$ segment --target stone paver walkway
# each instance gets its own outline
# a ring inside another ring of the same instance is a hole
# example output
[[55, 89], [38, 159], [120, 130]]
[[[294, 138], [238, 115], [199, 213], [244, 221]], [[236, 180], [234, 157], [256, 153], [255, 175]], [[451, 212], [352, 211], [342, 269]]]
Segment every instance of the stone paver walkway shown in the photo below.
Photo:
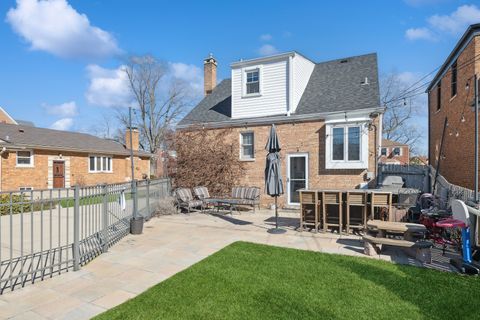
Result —
[[[139, 236], [128, 236], [79, 271], [67, 273], [11, 292], [7, 292], [0, 296], [0, 319], [88, 319], [137, 295], [150, 287], [212, 254], [231, 243], [239, 240], [323, 252], [363, 256], [363, 247], [357, 236], [340, 236], [333, 234], [298, 232], [293, 228], [299, 222], [294, 213], [282, 213], [282, 223], [288, 231], [281, 235], [273, 235], [266, 232], [274, 222], [270, 211], [264, 210], [253, 214], [248, 212], [232, 216], [199, 214], [167, 216], [152, 219], [145, 225], [144, 234]], [[377, 258], [404, 263], [416, 263], [399, 251], [395, 251], [387, 255], [382, 255]]]

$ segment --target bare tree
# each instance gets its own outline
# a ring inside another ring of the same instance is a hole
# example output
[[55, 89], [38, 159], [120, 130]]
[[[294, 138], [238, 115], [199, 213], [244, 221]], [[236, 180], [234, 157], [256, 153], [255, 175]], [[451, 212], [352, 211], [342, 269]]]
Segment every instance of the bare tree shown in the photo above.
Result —
[[385, 139], [394, 140], [409, 145], [412, 153], [418, 152], [418, 145], [421, 141], [422, 135], [414, 120], [415, 116], [419, 115], [419, 111], [421, 107], [421, 102], [419, 101], [418, 90], [411, 94], [408, 94], [410, 88], [395, 72], [385, 77], [382, 82], [381, 89], [381, 103], [386, 109], [383, 119], [383, 135]]
[[[191, 101], [185, 84], [178, 80], [168, 76], [165, 64], [151, 56], [147, 55], [145, 56], [133, 56], [129, 58], [124, 68], [128, 78], [130, 88], [135, 101], [136, 106], [133, 118], [134, 125], [138, 127], [140, 132], [140, 142], [142, 147], [153, 154], [157, 154], [158, 150], [162, 148], [167, 134], [173, 125], [179, 118]], [[128, 115], [123, 109], [119, 114], [118, 119], [124, 125], [128, 124]], [[156, 168], [157, 157], [153, 157], [153, 168]]]

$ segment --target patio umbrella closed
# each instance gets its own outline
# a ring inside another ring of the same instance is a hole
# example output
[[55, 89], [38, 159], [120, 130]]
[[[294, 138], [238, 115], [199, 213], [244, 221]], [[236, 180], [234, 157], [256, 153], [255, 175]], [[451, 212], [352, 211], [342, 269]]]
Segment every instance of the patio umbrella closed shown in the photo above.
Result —
[[267, 143], [265, 149], [269, 151], [266, 158], [265, 179], [265, 190], [267, 194], [275, 198], [275, 209], [276, 225], [275, 229], [268, 230], [272, 233], [282, 233], [286, 231], [278, 228], [278, 216], [277, 197], [283, 194], [284, 192], [282, 175], [281, 174], [281, 162], [279, 153], [281, 149], [278, 137], [276, 132], [275, 125], [272, 125]]

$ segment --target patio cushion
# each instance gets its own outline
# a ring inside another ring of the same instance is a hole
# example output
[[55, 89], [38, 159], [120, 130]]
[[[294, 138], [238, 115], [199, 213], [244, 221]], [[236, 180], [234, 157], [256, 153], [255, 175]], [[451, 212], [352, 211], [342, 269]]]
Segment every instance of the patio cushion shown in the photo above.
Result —
[[253, 200], [259, 197], [260, 193], [260, 189], [256, 187], [249, 187], [251, 188], [246, 188], [246, 190], [244, 198], [246, 199]]
[[245, 198], [246, 189], [248, 189], [245, 187], [233, 187], [232, 190], [232, 198], [237, 199], [241, 199]]
[[207, 188], [203, 186], [198, 186], [193, 189], [195, 196], [199, 199], [205, 199], [210, 198], [209, 192]]
[[192, 200], [188, 202], [188, 206], [192, 208], [194, 207], [198, 207], [202, 206], [203, 203], [202, 200]]
[[177, 188], [175, 192], [179, 200], [180, 200], [183, 202], [188, 202], [194, 200], [193, 196], [190, 189], [186, 188]]

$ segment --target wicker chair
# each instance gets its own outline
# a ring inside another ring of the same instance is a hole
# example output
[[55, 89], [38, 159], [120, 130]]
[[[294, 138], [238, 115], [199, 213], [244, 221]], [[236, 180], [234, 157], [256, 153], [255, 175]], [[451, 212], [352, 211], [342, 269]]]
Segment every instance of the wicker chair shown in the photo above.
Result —
[[191, 209], [200, 207], [200, 208], [203, 213], [203, 200], [199, 200], [194, 198], [192, 194], [190, 189], [186, 188], [179, 188], [175, 190], [175, 193], [177, 210], [183, 208], [187, 209], [188, 213], [190, 213]]

